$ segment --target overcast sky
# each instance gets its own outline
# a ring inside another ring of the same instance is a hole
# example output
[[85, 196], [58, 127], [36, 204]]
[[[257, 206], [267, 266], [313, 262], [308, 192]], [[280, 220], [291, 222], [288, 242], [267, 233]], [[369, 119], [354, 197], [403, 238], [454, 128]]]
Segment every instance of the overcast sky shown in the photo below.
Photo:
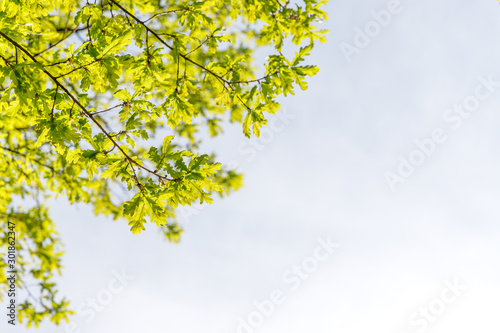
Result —
[[[239, 128], [230, 130], [218, 143], [221, 161], [237, 163], [245, 174], [245, 188], [209, 207], [184, 213], [185, 233], [179, 246], [164, 242], [155, 228], [134, 237], [125, 222], [96, 218], [86, 206], [72, 207], [61, 202], [53, 206], [52, 215], [66, 245], [65, 268], [59, 282], [61, 291], [82, 311], [73, 319], [74, 327], [43, 325], [39, 332], [94, 332], [271, 333], [330, 333], [499, 332], [500, 301], [500, 228], [499, 224], [500, 180], [500, 114], [500, 7], [496, 0], [399, 1], [341, 1], [328, 4], [329, 21], [321, 24], [330, 31], [328, 43], [316, 47], [310, 61], [322, 68], [317, 76], [309, 80], [310, 89], [282, 100], [284, 110], [261, 140], [249, 145]], [[391, 17], [371, 12], [392, 9]], [[94, 297], [98, 312], [87, 303]], [[25, 332], [20, 326], [12, 332]]]

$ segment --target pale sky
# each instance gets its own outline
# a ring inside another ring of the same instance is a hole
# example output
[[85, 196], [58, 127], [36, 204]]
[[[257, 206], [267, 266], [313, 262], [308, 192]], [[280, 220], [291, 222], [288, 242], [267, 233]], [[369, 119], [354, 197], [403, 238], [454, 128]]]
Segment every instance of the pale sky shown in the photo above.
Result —
[[[140, 236], [131, 235], [125, 221], [116, 222], [94, 216], [86, 206], [70, 207], [62, 201], [52, 206], [52, 215], [66, 245], [63, 276], [59, 280], [60, 290], [77, 307], [82, 304], [80, 316], [74, 317], [75, 327], [43, 325], [39, 332], [124, 333], [140, 332], [225, 333], [297, 333], [301, 332], [330, 333], [499, 332], [500, 246], [500, 155], [500, 114], [500, 7], [495, 0], [456, 1], [401, 0], [397, 8], [389, 1], [339, 1], [328, 4], [329, 21], [321, 24], [330, 31], [328, 43], [316, 47], [310, 62], [322, 68], [317, 76], [309, 80], [309, 90], [280, 100], [289, 117], [278, 119], [267, 138], [250, 146], [239, 128], [232, 128], [216, 144], [222, 161], [236, 160], [245, 174], [245, 188], [185, 218], [185, 232], [179, 245], [166, 244], [152, 225]], [[376, 26], [372, 11], [399, 8], [387, 25], [372, 33], [367, 46], [347, 60], [340, 46], [353, 45], [358, 30]], [[401, 158], [418, 162], [410, 176], [398, 174]], [[329, 238], [339, 246], [334, 249], [319, 248], [318, 238]], [[404, 180], [391, 188], [384, 177], [388, 171]], [[89, 311], [88, 298], [100, 298], [99, 311]], [[292, 267], [304, 264], [309, 273], [300, 276]], [[454, 111], [454, 104], [467, 103], [471, 111]], [[428, 154], [421, 153], [415, 141], [427, 142]], [[114, 277], [124, 270], [133, 279], [120, 281]], [[442, 142], [428, 143], [437, 129]], [[25, 332], [25, 328], [17, 327], [11, 332]]]

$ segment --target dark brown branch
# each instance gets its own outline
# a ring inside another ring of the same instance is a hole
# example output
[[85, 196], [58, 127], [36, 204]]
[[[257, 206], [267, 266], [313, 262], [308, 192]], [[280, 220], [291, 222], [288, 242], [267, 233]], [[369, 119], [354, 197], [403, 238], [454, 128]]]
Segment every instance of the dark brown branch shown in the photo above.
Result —
[[46, 65], [48, 67], [59, 65], [67, 62], [72, 58], [67, 58], [67, 59], [59, 61], [59, 62], [54, 63]]
[[[87, 30], [87, 27], [84, 27], [78, 28], [78, 26], [72, 29], [73, 32], [77, 32], [85, 30]], [[68, 28], [66, 27], [64, 28], [56, 28], [56, 31], [60, 32], [63, 31], [64, 33], [67, 32]]]
[[149, 31], [146, 30], [146, 53], [147, 65], [149, 69], [151, 66], [150, 60], [151, 56], [149, 50], [149, 41], [148, 39]]
[[137, 176], [134, 166], [128, 161], [129, 164], [133, 172], [133, 177], [136, 183], [136, 184], [139, 188], [142, 194], [143, 193], [144, 195], [144, 191], [143, 186], [140, 182]]
[[2, 58], [6, 64], [10, 66], [10, 67], [14, 69], [14, 65], [11, 64], [9, 60], [8, 60], [4, 57], [1, 55], [0, 54], [0, 58]]
[[281, 8], [285, 8], [284, 7], [279, 0], [274, 0]]
[[177, 58], [177, 62], [176, 79], [176, 85], [175, 90], [176, 94], [178, 92], [179, 82], [179, 74], [180, 60], [178, 55]]
[[57, 95], [59, 87], [60, 86], [57, 86], [55, 92], [53, 104], [51, 111], [51, 117], [54, 117], [54, 108], [56, 103]]

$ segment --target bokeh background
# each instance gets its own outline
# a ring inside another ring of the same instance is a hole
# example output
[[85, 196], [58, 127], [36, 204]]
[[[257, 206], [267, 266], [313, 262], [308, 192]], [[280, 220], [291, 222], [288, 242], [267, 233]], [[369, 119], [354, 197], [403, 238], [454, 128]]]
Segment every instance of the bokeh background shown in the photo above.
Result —
[[[62, 294], [69, 298], [75, 307], [88, 311], [72, 318], [74, 326], [43, 324], [39, 333], [86, 332], [183, 332], [230, 333], [304, 332], [327, 333], [499, 332], [500, 300], [500, 211], [500, 114], [500, 85], [456, 129], [443, 118], [448, 109], [474, 95], [482, 76], [500, 83], [500, 7], [496, 0], [400, 0], [398, 13], [352, 57], [346, 57], [341, 46], [354, 45], [357, 28], [363, 30], [374, 21], [373, 11], [387, 10], [393, 0], [337, 0], [327, 5], [330, 20], [320, 24], [331, 31], [327, 43], [316, 47], [309, 62], [322, 68], [317, 76], [309, 80], [309, 90], [280, 100], [285, 110], [262, 139], [247, 142], [238, 126], [230, 127], [222, 138], [207, 143], [207, 148], [219, 151], [219, 161], [236, 164], [245, 174], [245, 188], [212, 205], [180, 212], [185, 232], [179, 245], [168, 244], [152, 225], [140, 236], [131, 235], [127, 223], [94, 216], [87, 206], [70, 206], [62, 200], [52, 205], [52, 215], [66, 245], [63, 276], [58, 280]], [[408, 177], [391, 189], [384, 174], [397, 171], [402, 155], [405, 159], [418, 148], [414, 141], [430, 138], [433, 130], [442, 128], [447, 139]], [[319, 237], [335, 241], [339, 246], [293, 290], [282, 276], [314, 254]], [[283, 290], [285, 300], [259, 322], [255, 302], [267, 301], [274, 290]], [[120, 292], [110, 293], [109, 284], [117, 271], [131, 276]], [[99, 296], [106, 304], [97, 303], [101, 310], [90, 315], [88, 300]], [[460, 289], [448, 304], [441, 301], [442, 295], [453, 296], [448, 285], [459, 283]], [[22, 326], [11, 330], [2, 319], [0, 331], [26, 332]], [[253, 325], [242, 325], [254, 314]]]

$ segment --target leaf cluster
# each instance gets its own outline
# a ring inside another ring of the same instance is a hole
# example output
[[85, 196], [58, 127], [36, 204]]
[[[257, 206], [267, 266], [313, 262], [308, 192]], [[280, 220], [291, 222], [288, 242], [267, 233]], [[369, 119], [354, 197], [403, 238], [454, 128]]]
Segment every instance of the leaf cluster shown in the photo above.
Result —
[[[279, 110], [278, 96], [293, 94], [296, 88], [307, 89], [306, 77], [315, 75], [319, 68], [305, 63], [316, 42], [324, 42], [326, 31], [316, 28], [317, 23], [328, 18], [323, 8], [325, 1], [307, 0], [297, 3], [257, 0], [140, 0], [97, 0], [93, 2], [72, 0], [25, 0], [19, 1], [0, 1], [0, 155], [0, 224], [3, 233], [8, 222], [16, 221], [19, 235], [21, 286], [30, 279], [37, 286], [20, 308], [20, 319], [37, 325], [46, 317], [58, 323], [71, 313], [66, 300], [57, 300], [53, 276], [60, 271], [61, 244], [47, 210], [47, 199], [63, 195], [72, 203], [90, 204], [96, 213], [127, 220], [133, 234], [140, 234], [149, 222], [159, 226], [168, 240], [177, 242], [182, 231], [175, 218], [177, 206], [213, 202], [213, 194], [226, 195], [242, 186], [242, 174], [223, 168], [213, 153], [200, 151], [200, 142], [223, 133], [223, 124], [229, 122], [240, 123], [245, 136], [259, 135], [268, 115]], [[261, 46], [272, 50], [264, 62], [256, 64], [256, 52]], [[288, 56], [283, 49], [288, 44], [296, 48], [297, 53]], [[3, 236], [0, 246], [8, 244]]]

